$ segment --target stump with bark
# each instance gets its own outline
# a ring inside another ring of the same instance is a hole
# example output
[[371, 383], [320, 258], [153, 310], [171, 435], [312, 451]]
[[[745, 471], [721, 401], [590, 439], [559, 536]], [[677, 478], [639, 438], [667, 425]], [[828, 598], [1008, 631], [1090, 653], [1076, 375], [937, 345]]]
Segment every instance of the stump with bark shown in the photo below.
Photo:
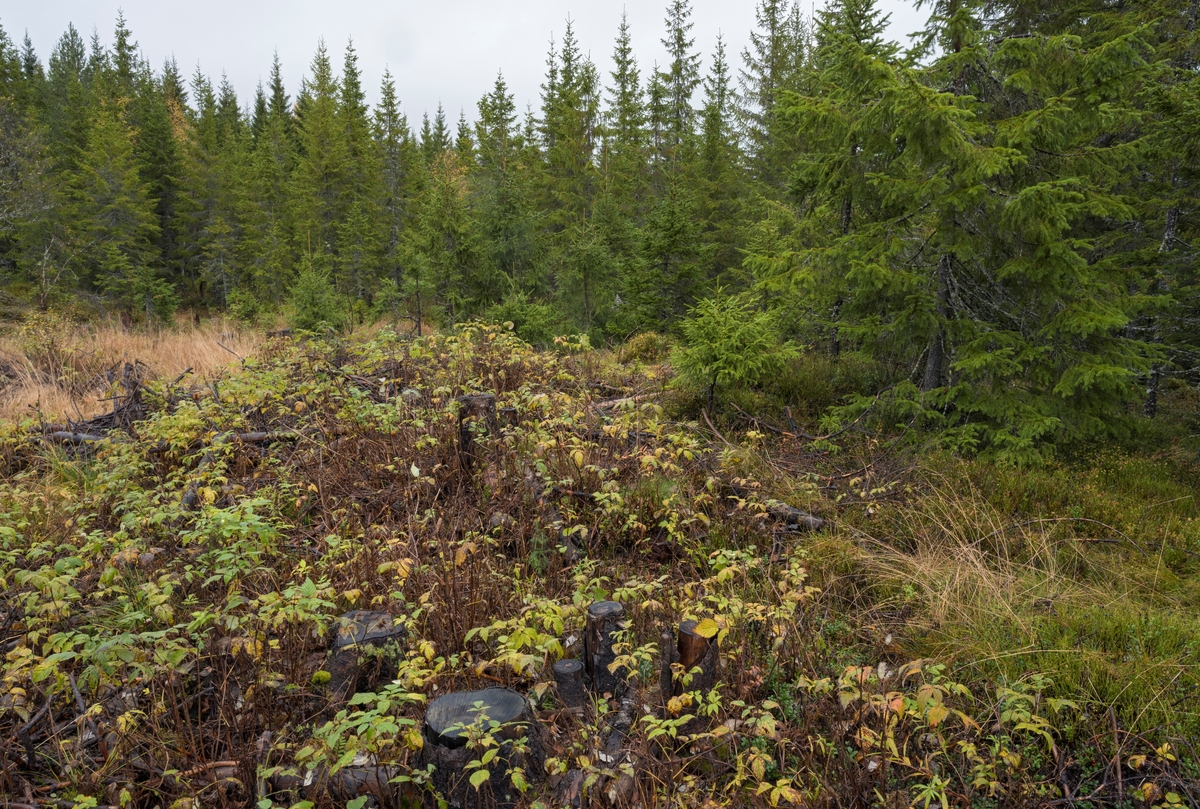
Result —
[[624, 620], [625, 612], [623, 605], [612, 601], [600, 601], [590, 605], [587, 610], [584, 640], [584, 663], [592, 688], [599, 694], [616, 694], [623, 683], [623, 678], [609, 668], [617, 658], [613, 648], [616, 641], [615, 634], [625, 628]]
[[396, 624], [395, 618], [389, 613], [355, 610], [338, 617], [331, 646], [332, 655], [324, 668], [331, 674], [328, 687], [331, 700], [340, 703], [357, 691], [376, 687], [380, 682], [395, 675], [395, 667], [385, 654], [377, 654], [373, 650], [398, 653], [405, 643], [405, 627]]
[[[543, 779], [548, 740], [527, 699], [519, 693], [503, 688], [490, 688], [482, 690], [451, 693], [431, 701], [426, 712], [423, 727], [425, 742], [421, 752], [421, 766], [434, 766], [432, 783], [436, 791], [455, 809], [474, 809], [478, 807], [514, 807], [520, 802], [521, 792], [517, 789], [509, 772], [512, 768], [521, 768], [526, 783], [535, 784]], [[488, 777], [473, 785], [470, 780], [481, 768], [468, 768], [468, 763], [482, 759], [488, 749], [478, 744], [471, 746], [471, 736], [480, 733], [488, 734], [497, 753], [486, 767]]]
[[475, 436], [473, 422], [482, 422], [485, 426], [487, 435], [498, 435], [499, 429], [496, 401], [494, 394], [472, 394], [457, 397], [454, 401], [459, 405], [458, 416], [459, 446], [460, 458], [464, 468], [471, 469], [477, 460]]
[[[697, 622], [689, 619], [678, 626], [677, 641], [672, 649], [670, 631], [663, 631], [663, 657], [660, 687], [664, 701], [673, 696], [679, 696], [686, 691], [709, 692], [717, 683], [717, 669], [719, 658], [719, 649], [716, 637], [708, 638], [696, 632]], [[677, 663], [682, 671], [684, 678], [677, 678], [672, 675], [672, 663]], [[685, 688], [683, 680], [690, 674], [691, 679]]]

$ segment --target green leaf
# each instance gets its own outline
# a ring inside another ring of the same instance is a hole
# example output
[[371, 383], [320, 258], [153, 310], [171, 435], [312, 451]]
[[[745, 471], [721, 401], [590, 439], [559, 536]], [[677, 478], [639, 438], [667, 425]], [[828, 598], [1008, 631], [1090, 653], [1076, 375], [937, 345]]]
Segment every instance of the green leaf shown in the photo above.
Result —
[[484, 769], [480, 769], [473, 773], [470, 778], [470, 783], [477, 791], [481, 786], [482, 784], [490, 778], [490, 772]]
[[346, 809], [361, 809], [367, 802], [370, 796], [364, 795], [351, 800], [346, 803]]

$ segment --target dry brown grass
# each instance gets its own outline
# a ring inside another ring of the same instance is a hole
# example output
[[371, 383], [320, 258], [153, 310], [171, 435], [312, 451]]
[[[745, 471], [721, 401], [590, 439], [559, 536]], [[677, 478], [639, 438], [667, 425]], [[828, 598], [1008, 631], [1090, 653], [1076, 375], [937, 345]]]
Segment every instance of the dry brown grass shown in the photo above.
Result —
[[83, 420], [105, 412], [110, 408], [107, 371], [126, 362], [140, 362], [148, 367], [150, 377], [174, 378], [189, 368], [200, 379], [220, 370], [253, 353], [263, 340], [263, 335], [224, 320], [207, 321], [198, 326], [180, 323], [175, 326], [125, 331], [116, 323], [80, 325], [53, 315], [34, 314], [22, 324], [0, 335], [0, 419], [13, 420], [40, 414], [49, 421], [65, 418]]

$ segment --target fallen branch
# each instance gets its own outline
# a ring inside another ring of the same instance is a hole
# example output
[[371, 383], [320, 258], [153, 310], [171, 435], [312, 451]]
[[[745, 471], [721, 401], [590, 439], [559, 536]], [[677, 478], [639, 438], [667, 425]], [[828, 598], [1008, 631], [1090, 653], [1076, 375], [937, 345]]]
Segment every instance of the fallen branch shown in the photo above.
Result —
[[95, 443], [106, 440], [104, 436], [86, 433], [78, 433], [67, 431], [56, 431], [46, 436], [47, 440], [55, 441], [55, 442], [77, 446], [84, 444]]
[[651, 392], [597, 402], [592, 403], [593, 407], [598, 410], [611, 410], [627, 404], [633, 404], [660, 397], [662, 392]]

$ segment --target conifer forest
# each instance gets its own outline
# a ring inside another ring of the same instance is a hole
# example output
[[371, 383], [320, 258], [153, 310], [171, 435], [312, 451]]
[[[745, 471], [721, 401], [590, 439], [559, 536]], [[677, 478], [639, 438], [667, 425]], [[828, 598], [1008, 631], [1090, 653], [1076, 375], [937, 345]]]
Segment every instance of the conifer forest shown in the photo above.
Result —
[[[352, 43], [319, 42], [299, 86], [287, 86], [277, 54], [252, 98], [224, 78], [148, 62], [124, 14], [108, 36], [68, 27], [48, 53], [37, 53], [16, 8], [0, 24], [0, 803], [30, 808], [623, 807], [1200, 807], [1200, 2], [1191, 0], [920, 0], [924, 29], [898, 43], [878, 0], [749, 0], [754, 28], [743, 51], [697, 40], [690, 0], [667, 0], [660, 30], [614, 29], [609, 71], [588, 57], [569, 18], [549, 46], [538, 101], [521, 106], [501, 71], [474, 110], [406, 117], [394, 75], [365, 76]], [[638, 49], [658, 40], [668, 59], [649, 65]]]

